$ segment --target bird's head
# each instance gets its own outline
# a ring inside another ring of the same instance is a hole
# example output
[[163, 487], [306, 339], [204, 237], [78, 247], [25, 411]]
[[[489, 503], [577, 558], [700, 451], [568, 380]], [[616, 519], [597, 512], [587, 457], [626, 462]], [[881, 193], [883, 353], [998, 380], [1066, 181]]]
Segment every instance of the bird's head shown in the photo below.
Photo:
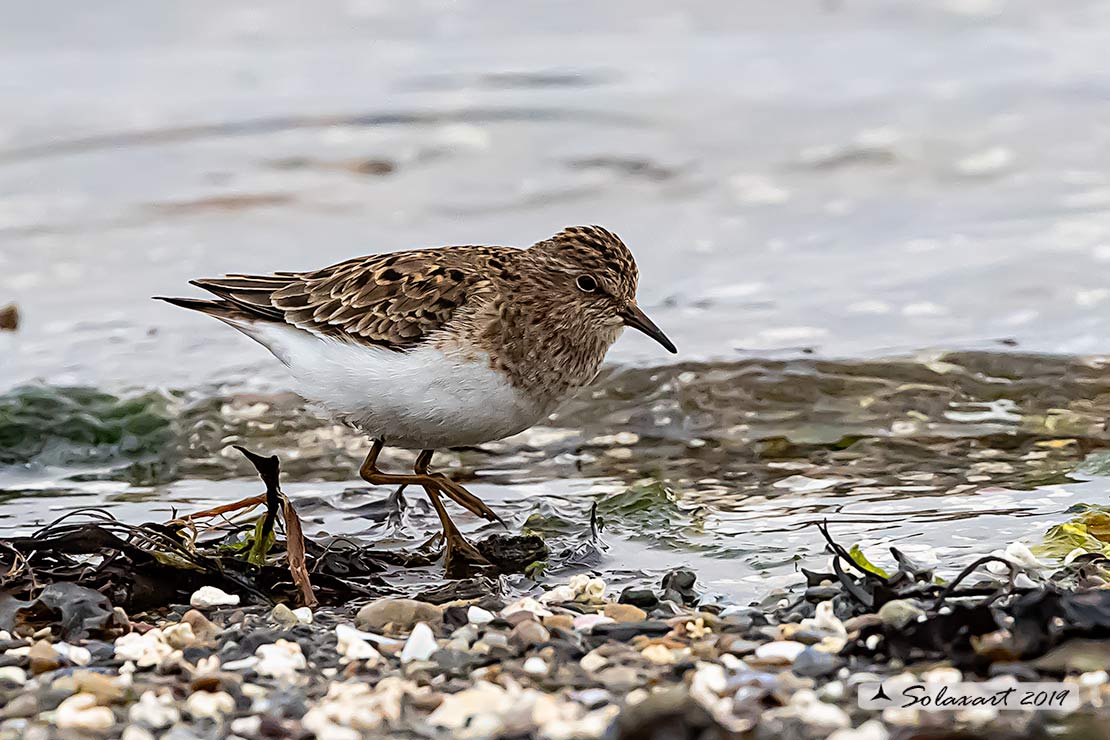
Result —
[[631, 252], [617, 235], [599, 226], [578, 226], [567, 228], [550, 238], [536, 244], [527, 251], [536, 267], [544, 290], [561, 305], [566, 306], [591, 325], [613, 331], [615, 337], [621, 327], [632, 327], [654, 339], [670, 352], [677, 352], [673, 343], [638, 306], [636, 300], [638, 270]]

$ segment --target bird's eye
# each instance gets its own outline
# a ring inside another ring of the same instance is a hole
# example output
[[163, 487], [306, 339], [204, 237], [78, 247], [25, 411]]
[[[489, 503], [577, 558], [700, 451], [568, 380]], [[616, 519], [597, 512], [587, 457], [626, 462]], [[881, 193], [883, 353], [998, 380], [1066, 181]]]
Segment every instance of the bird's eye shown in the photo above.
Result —
[[582, 291], [588, 293], [594, 292], [598, 289], [598, 285], [595, 279], [589, 275], [581, 275], [576, 278], [576, 286]]

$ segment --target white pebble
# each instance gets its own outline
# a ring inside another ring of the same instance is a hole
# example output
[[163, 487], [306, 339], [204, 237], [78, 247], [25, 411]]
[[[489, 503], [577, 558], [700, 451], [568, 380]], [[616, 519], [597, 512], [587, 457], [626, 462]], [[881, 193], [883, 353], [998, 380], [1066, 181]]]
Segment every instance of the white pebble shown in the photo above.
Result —
[[82, 692], [73, 695], [62, 701], [56, 710], [56, 723], [59, 728], [68, 729], [101, 730], [107, 729], [115, 725], [115, 718], [110, 708], [99, 706], [95, 695]]
[[221, 606], [234, 606], [240, 604], [240, 597], [235, 594], [229, 594], [216, 587], [210, 586], [203, 586], [191, 595], [190, 600], [190, 605], [199, 609]]
[[204, 718], [219, 719], [235, 710], [235, 700], [231, 695], [225, 692], [213, 692], [199, 691], [190, 694], [185, 704], [186, 711], [195, 719]]
[[153, 730], [157, 730], [167, 727], [180, 721], [180, 713], [173, 697], [169, 693], [157, 694], [149, 689], [141, 695], [138, 701], [130, 707], [128, 717], [130, 722], [142, 725]]
[[17, 666], [4, 666], [0, 668], [0, 685], [5, 683], [20, 686], [24, 685], [26, 681], [25, 671]]
[[300, 624], [309, 625], [313, 623], [314, 617], [312, 610], [308, 607], [301, 607], [292, 610], [293, 615], [295, 616]]
[[402, 650], [400, 657], [402, 664], [418, 661], [428, 660], [439, 648], [434, 634], [429, 626], [423, 622], [419, 622], [414, 627]]
[[546, 675], [548, 671], [548, 665], [543, 659], [537, 656], [532, 656], [525, 660], [523, 667], [524, 672], [533, 675]]
[[55, 650], [73, 664], [80, 666], [87, 666], [91, 660], [91, 652], [86, 648], [69, 644], [61, 641], [53, 646]]
[[768, 662], [792, 663], [805, 648], [804, 644], [793, 641], [773, 641], [759, 646], [755, 651], [755, 657], [760, 660]]
[[297, 671], [305, 669], [307, 664], [299, 644], [293, 641], [279, 639], [274, 644], [261, 645], [257, 648], [255, 655], [260, 659], [255, 669], [260, 675], [275, 677], [280, 680], [291, 681], [297, 677]]
[[132, 661], [139, 667], [148, 667], [157, 665], [175, 652], [174, 648], [166, 641], [165, 636], [161, 629], [156, 628], [142, 634], [134, 632], [123, 635], [114, 642], [114, 652], [117, 659], [127, 661]]
[[337, 652], [348, 661], [367, 661], [371, 666], [380, 663], [383, 659], [380, 653], [362, 637], [362, 633], [348, 625], [337, 625], [335, 629], [337, 640]]
[[573, 628], [577, 631], [584, 631], [592, 629], [595, 625], [615, 622], [614, 620], [601, 614], [583, 614], [574, 618], [573, 623]]
[[492, 621], [495, 617], [491, 612], [476, 606], [470, 606], [467, 612], [467, 618], [469, 623], [479, 625], [486, 624]]
[[154, 736], [151, 732], [140, 725], [136, 724], [131, 724], [124, 727], [119, 740], [155, 740]]

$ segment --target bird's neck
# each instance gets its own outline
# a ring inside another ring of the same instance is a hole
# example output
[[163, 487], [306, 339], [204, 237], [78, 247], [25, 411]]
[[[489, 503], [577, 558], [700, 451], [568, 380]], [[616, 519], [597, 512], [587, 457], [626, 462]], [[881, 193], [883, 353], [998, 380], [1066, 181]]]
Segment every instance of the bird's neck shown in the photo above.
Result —
[[619, 328], [609, 329], [589, 325], [573, 307], [534, 293], [524, 296], [508, 291], [489, 304], [486, 320], [482, 322], [485, 346], [495, 367], [506, 374], [514, 386], [549, 411], [595, 379], [608, 348], [620, 334]]

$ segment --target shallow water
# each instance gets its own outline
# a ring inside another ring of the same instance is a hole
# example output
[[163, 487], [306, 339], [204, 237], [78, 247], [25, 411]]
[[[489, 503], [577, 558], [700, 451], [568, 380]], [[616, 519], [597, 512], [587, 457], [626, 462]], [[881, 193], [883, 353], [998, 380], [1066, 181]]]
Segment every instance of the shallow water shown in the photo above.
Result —
[[[703, 364], [613, 371], [544, 426], [481, 448], [441, 454], [436, 460], [497, 510], [513, 529], [539, 530], [557, 553], [583, 545], [596, 503], [603, 551], [578, 565], [601, 571], [617, 582], [657, 578], [670, 567], [693, 566], [710, 589], [744, 600], [800, 580], [798, 566], [824, 567], [823, 544], [814, 525], [826, 521], [843, 544], [859, 544], [880, 564], [892, 544], [949, 572], [977, 556], [1016, 540], [1037, 543], [1048, 527], [1068, 519], [1074, 506], [1107, 503], [1110, 384], [1102, 361], [1015, 354], [951, 353], [863, 363], [806, 360]], [[281, 457], [287, 485], [313, 537], [349, 536], [377, 547], [416, 547], [437, 529], [437, 519], [419, 494], [409, 493], [407, 515], [399, 531], [384, 526], [380, 512], [388, 492], [352, 482], [366, 444], [356, 433], [316, 418], [294, 396], [213, 389], [120, 398], [79, 390], [37, 386], [0, 396], [0, 439], [21, 438], [0, 472], [0, 535], [29, 532], [74, 509], [96, 505], [127, 521], [158, 520], [258, 493], [250, 466], [229, 446], [239, 444]], [[499, 529], [460, 512], [456, 518], [473, 537]], [[411, 462], [405, 453], [386, 451], [386, 469]], [[556, 572], [564, 559], [551, 557]]]
[[[1107, 390], [1101, 361], [1085, 356], [1110, 350], [1110, 132], [1105, 125], [1110, 8], [1094, 0], [1060, 4], [982, 0], [779, 3], [571, 3], [445, 2], [304, 4], [200, 1], [169, 7], [128, 0], [105, 7], [40, 2], [11, 8], [0, 30], [0, 110], [0, 305], [15, 300], [23, 316], [19, 332], [0, 332], [0, 392], [29, 384], [41, 390], [4, 395], [0, 419], [0, 533], [28, 530], [75, 506], [98, 505], [132, 520], [252, 493], [252, 472], [227, 446], [237, 442], [281, 454], [292, 494], [304, 498], [321, 531], [380, 532], [328, 504], [352, 483], [363, 440], [306, 416], [265, 351], [213, 321], [147, 300], [151, 294], [185, 294], [189, 278], [226, 272], [308, 268], [363, 253], [448, 242], [528, 244], [572, 223], [604, 223], [624, 235], [642, 265], [641, 302], [680, 346], [679, 366], [642, 336], [627, 336], [613, 349], [613, 373], [545, 427], [505, 442], [441, 457], [515, 522], [559, 512], [561, 535], [584, 526], [591, 500], [605, 501], [646, 479], [672, 491], [616, 500], [607, 518], [607, 573], [635, 564], [651, 572], [689, 562], [719, 589], [747, 597], [793, 576], [795, 558], [820, 559], [814, 523], [827, 517], [844, 540], [936, 548], [942, 558], [980, 552], [1040, 532], [1075, 502], [1106, 499], [1104, 479], [1073, 481], [1067, 473], [1102, 444]], [[413, 541], [435, 521], [417, 510], [408, 534]], [[978, 350], [970, 354], [920, 353], [923, 347]], [[996, 352], [1060, 352], [1059, 360]]]

